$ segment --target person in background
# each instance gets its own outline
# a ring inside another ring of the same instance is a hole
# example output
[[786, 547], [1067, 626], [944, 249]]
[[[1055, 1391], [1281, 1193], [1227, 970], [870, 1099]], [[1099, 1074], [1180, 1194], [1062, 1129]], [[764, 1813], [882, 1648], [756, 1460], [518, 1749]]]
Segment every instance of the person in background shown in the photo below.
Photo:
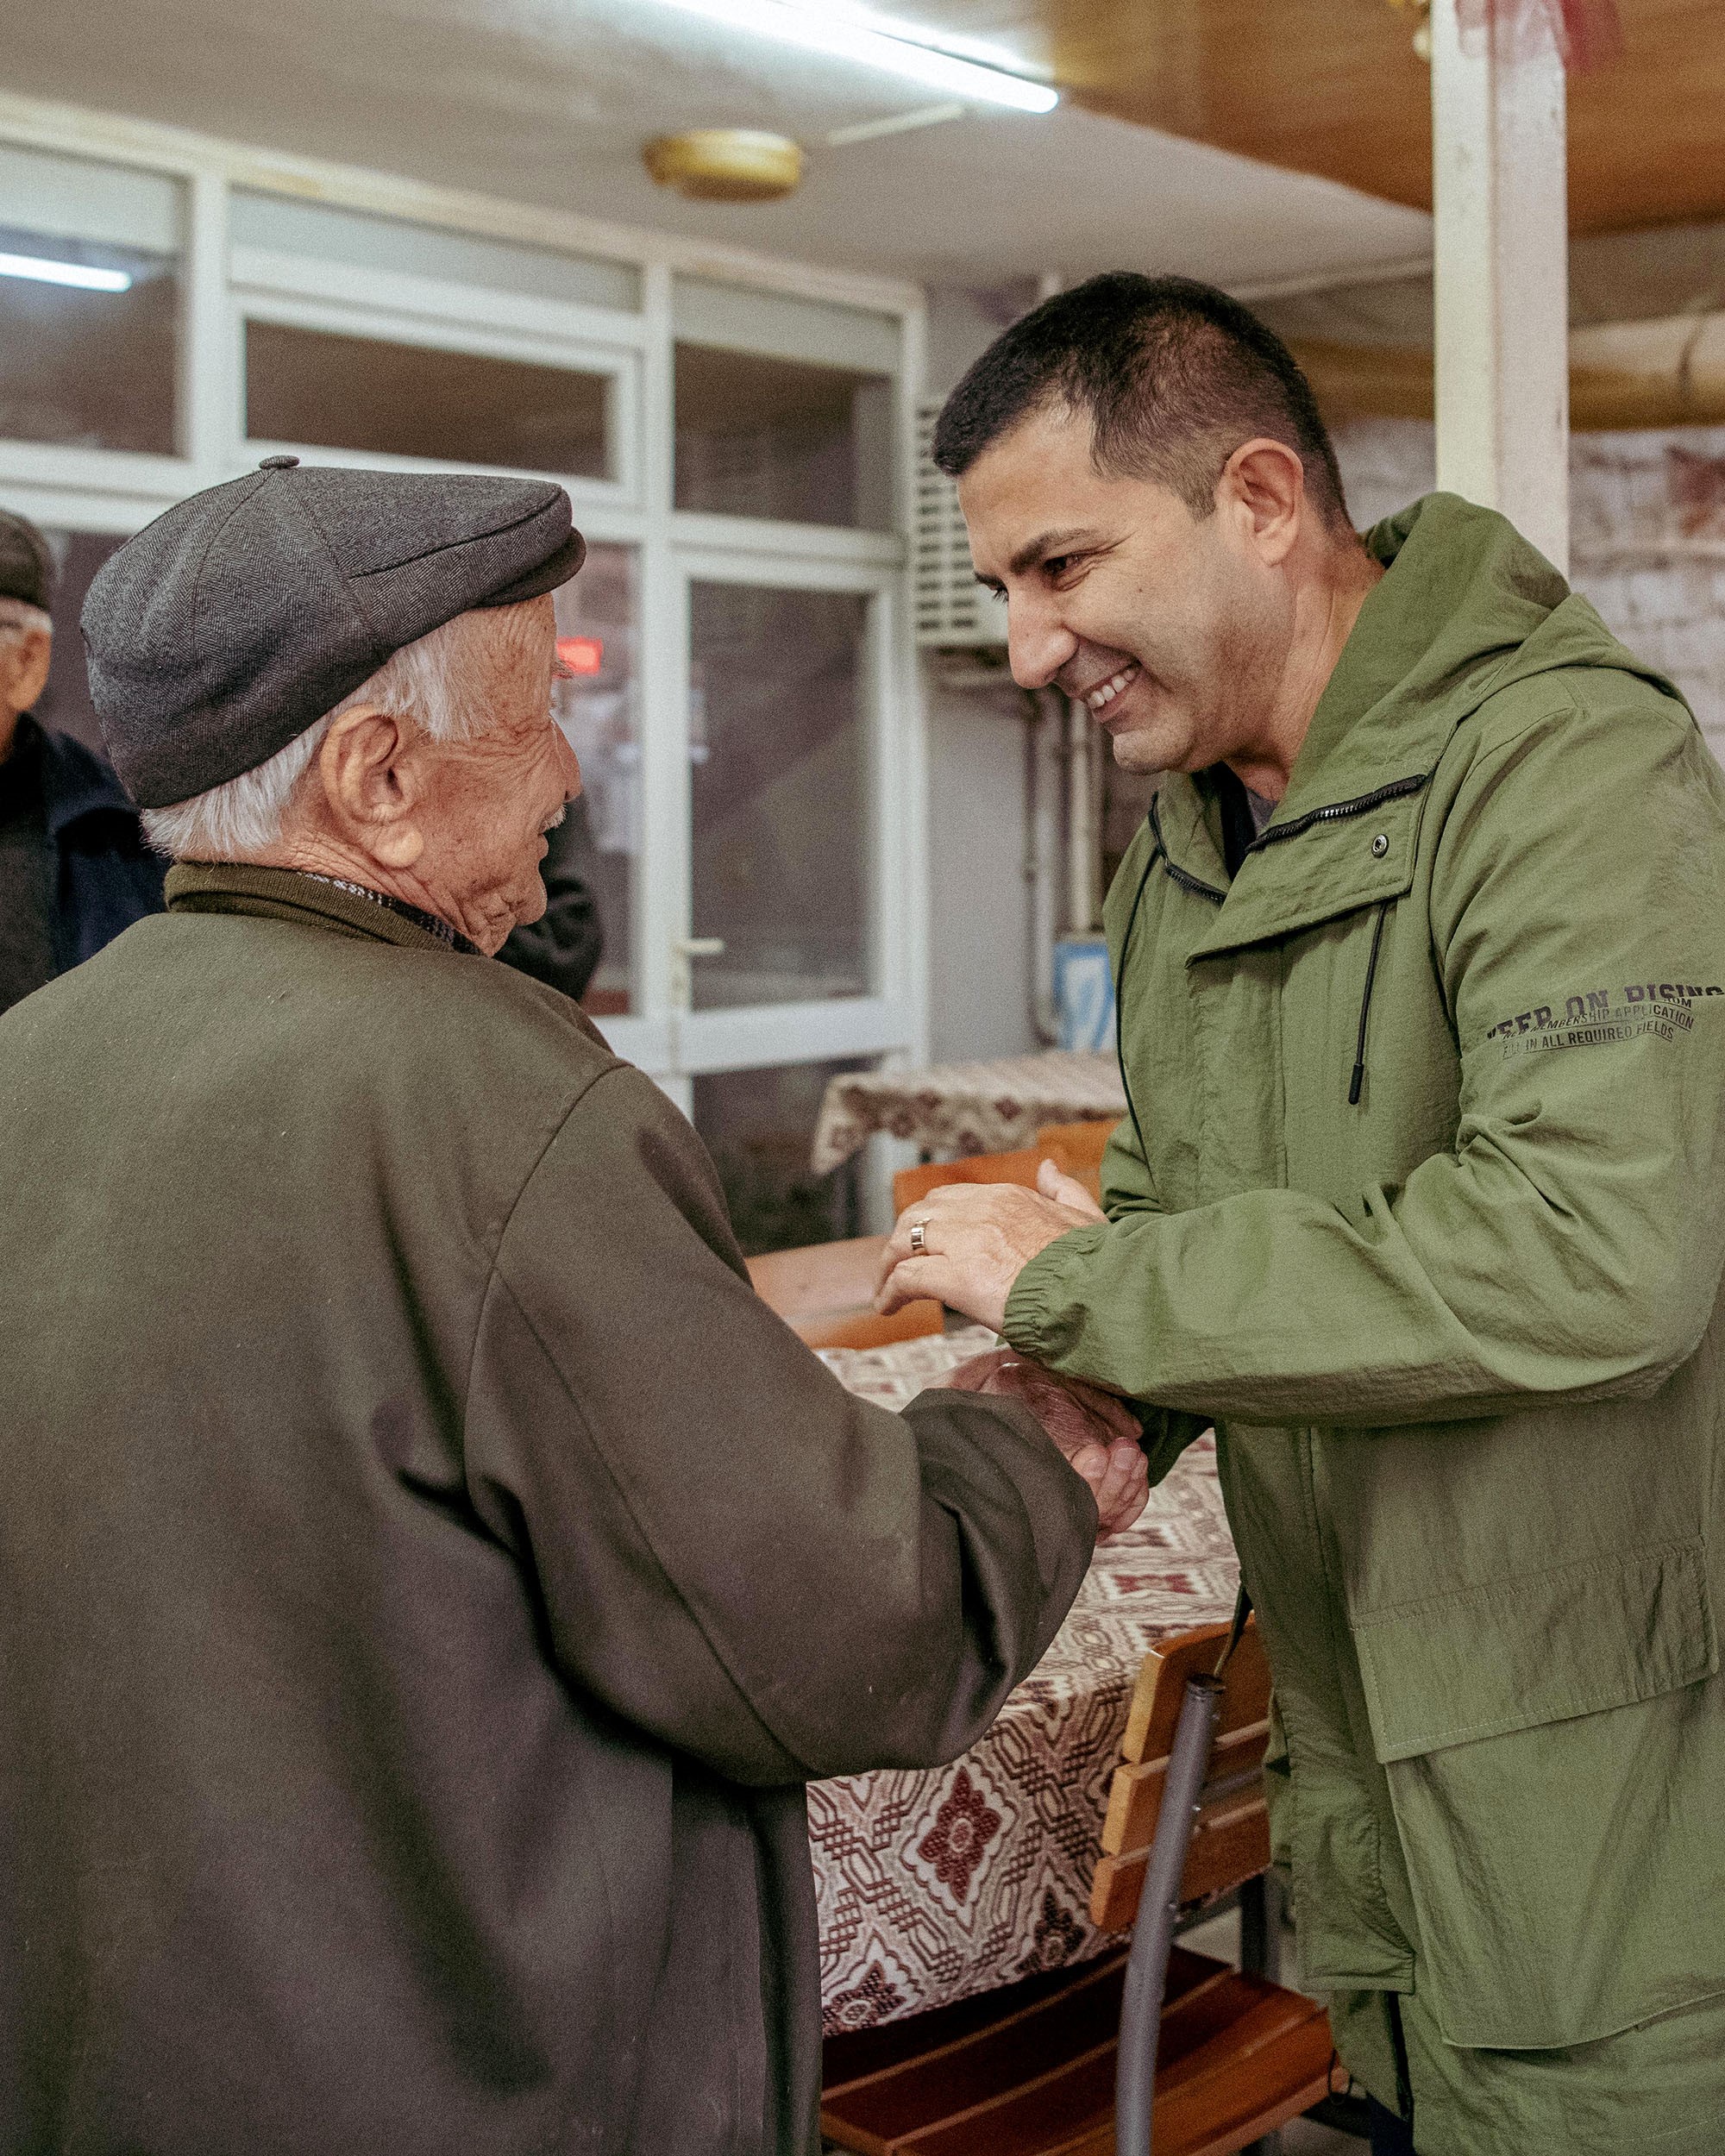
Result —
[[652, 1081], [616, 1057], [572, 1001], [491, 959], [545, 905], [539, 864], [580, 774], [554, 718], [555, 591], [582, 562], [567, 494], [546, 481], [298, 467], [280, 457], [162, 516], [104, 566], [83, 611], [93, 698], [115, 764], [174, 862], [166, 910], [0, 1019], [0, 2139], [7, 2156], [816, 2156], [821, 2032], [818, 1941], [803, 1785], [809, 1779], [956, 1757], [1041, 1657], [1082, 1579], [1098, 1531], [1129, 1521], [1146, 1496], [1139, 1422], [1118, 1403], [1017, 1365], [888, 1412], [853, 1396], [753, 1292], [700, 1141]]
[[1326, 1994], [1340, 2057], [1371, 2094], [1381, 2156], [1717, 2156], [1725, 2147], [1725, 778], [1676, 688], [1638, 660], [1500, 514], [1439, 492], [1359, 536], [1309, 384], [1272, 332], [1214, 287], [1115, 273], [1057, 296], [1009, 329], [952, 393], [935, 430], [934, 461], [956, 478], [979, 576], [1006, 596], [1013, 677], [1086, 704], [1123, 768], [1162, 774], [1107, 905], [1128, 1110], [1104, 1161], [1102, 1210], [1049, 1169], [1041, 1191], [954, 1186], [910, 1208], [890, 1244], [886, 1304], [930, 1294], [1003, 1332], [1018, 1352], [1142, 1402], [1157, 1470], [1212, 1420], [1230, 1520], [1276, 1683], [1268, 1777], [1276, 1855], [1290, 1873], [1303, 1983]]
[[29, 714], [47, 684], [52, 658], [53, 561], [41, 532], [22, 517], [0, 511], [0, 1012], [96, 952], [132, 923], [161, 907], [165, 864], [143, 844], [136, 811], [109, 766], [68, 736], [45, 729]]
[[563, 822], [547, 835], [547, 853], [539, 870], [546, 895], [545, 911], [538, 920], [518, 925], [510, 933], [497, 955], [503, 962], [579, 1002], [584, 996], [603, 954], [603, 926], [585, 869], [593, 848], [584, 802], [580, 797], [570, 803]]

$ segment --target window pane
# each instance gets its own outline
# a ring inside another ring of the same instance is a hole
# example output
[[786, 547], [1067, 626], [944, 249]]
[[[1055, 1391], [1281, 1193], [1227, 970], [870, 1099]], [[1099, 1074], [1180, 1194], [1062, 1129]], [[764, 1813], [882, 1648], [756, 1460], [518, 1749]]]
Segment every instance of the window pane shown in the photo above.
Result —
[[18, 441], [170, 454], [177, 448], [176, 386], [179, 341], [182, 190], [172, 179], [0, 146], [0, 436]]
[[246, 325], [247, 433], [254, 439], [586, 477], [608, 477], [608, 379], [603, 374], [249, 320]]
[[591, 850], [586, 865], [605, 934], [602, 960], [582, 1003], [596, 1017], [627, 1013], [632, 1008], [632, 868], [641, 839], [640, 758], [636, 659], [637, 563], [634, 548], [592, 543], [580, 574], [557, 589], [555, 599], [561, 655], [573, 674], [557, 686], [557, 716], [580, 762]]
[[746, 1256], [844, 1238], [861, 1233], [856, 1160], [825, 1176], [816, 1176], [809, 1166], [812, 1138], [826, 1084], [834, 1075], [873, 1068], [872, 1062], [851, 1060], [698, 1075], [693, 1081], [693, 1122], [715, 1162], [736, 1232]]
[[869, 602], [864, 596], [699, 582], [691, 585], [691, 740], [693, 837], [693, 916], [698, 936], [724, 938], [724, 954], [694, 963], [694, 1007], [700, 1009], [858, 995], [869, 988], [868, 777], [865, 645]]
[[845, 527], [888, 529], [892, 509], [892, 383], [886, 376], [681, 342], [675, 347], [675, 505], [679, 509]]
[[639, 311], [641, 273], [633, 266], [435, 228], [290, 197], [236, 190], [231, 198], [230, 232], [235, 246], [400, 273], [549, 299]]

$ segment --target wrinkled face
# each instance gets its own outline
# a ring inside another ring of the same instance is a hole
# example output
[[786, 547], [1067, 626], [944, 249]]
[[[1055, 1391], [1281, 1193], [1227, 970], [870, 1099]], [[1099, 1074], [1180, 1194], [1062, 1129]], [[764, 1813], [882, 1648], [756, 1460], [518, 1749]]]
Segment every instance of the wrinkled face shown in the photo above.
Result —
[[490, 722], [475, 740], [424, 745], [423, 794], [417, 818], [427, 843], [417, 870], [426, 885], [444, 897], [466, 933], [486, 950], [494, 951], [515, 925], [539, 918], [547, 904], [539, 867], [547, 851], [546, 833], [556, 825], [581, 785], [577, 759], [552, 715], [553, 686], [558, 674], [553, 604], [549, 596], [533, 601], [530, 634], [488, 672], [486, 699]]
[[1223, 487], [1213, 514], [1197, 518], [1172, 490], [1152, 480], [1109, 476], [1093, 465], [1089, 417], [1057, 406], [1033, 413], [988, 447], [957, 483], [978, 577], [1007, 599], [1012, 672], [1021, 686], [1052, 686], [1084, 702], [1113, 740], [1115, 760], [1129, 770], [1199, 770], [1251, 744], [1261, 735], [1292, 636], [1292, 614], [1281, 579], [1268, 572], [1254, 542], [1250, 513]]

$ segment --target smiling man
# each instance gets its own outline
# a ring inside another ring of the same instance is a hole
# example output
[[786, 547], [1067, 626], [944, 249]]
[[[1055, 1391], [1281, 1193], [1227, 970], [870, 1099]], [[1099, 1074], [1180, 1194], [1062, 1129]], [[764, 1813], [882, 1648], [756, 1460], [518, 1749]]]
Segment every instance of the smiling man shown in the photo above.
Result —
[[1440, 493], [1358, 538], [1312, 395], [1286, 348], [1245, 310], [1208, 286], [1114, 274], [1059, 295], [1005, 333], [954, 392], [938, 426], [936, 459], [957, 477], [979, 576], [1007, 596], [1014, 676], [1086, 700], [1123, 765], [1166, 774], [1107, 906], [1130, 1113], [1108, 1149], [1101, 1212], [1048, 1170], [1042, 1192], [957, 1187], [918, 1203], [894, 1232], [881, 1305], [930, 1294], [1004, 1332], [1016, 1351], [1136, 1402], [1156, 1470], [1214, 1418], [1233, 1527], [1276, 1681], [1270, 1777], [1277, 1858], [1289, 1871], [1305, 1982], [1327, 1993], [1340, 2055], [1375, 2099], [1374, 2147], [1434, 2156], [1716, 2156], [1725, 2111], [1725, 1698], [1716, 1624], [1725, 1594], [1725, 782], [1676, 690], [1637, 661], [1502, 517]]

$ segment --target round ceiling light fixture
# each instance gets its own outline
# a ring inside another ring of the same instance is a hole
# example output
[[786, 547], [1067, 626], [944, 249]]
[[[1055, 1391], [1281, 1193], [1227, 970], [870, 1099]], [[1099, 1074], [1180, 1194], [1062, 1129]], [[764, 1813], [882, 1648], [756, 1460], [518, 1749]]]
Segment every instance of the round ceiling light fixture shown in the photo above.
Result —
[[703, 128], [654, 139], [643, 147], [643, 161], [655, 183], [693, 200], [743, 203], [777, 200], [794, 192], [802, 180], [806, 154], [796, 141], [774, 133], [739, 128]]

